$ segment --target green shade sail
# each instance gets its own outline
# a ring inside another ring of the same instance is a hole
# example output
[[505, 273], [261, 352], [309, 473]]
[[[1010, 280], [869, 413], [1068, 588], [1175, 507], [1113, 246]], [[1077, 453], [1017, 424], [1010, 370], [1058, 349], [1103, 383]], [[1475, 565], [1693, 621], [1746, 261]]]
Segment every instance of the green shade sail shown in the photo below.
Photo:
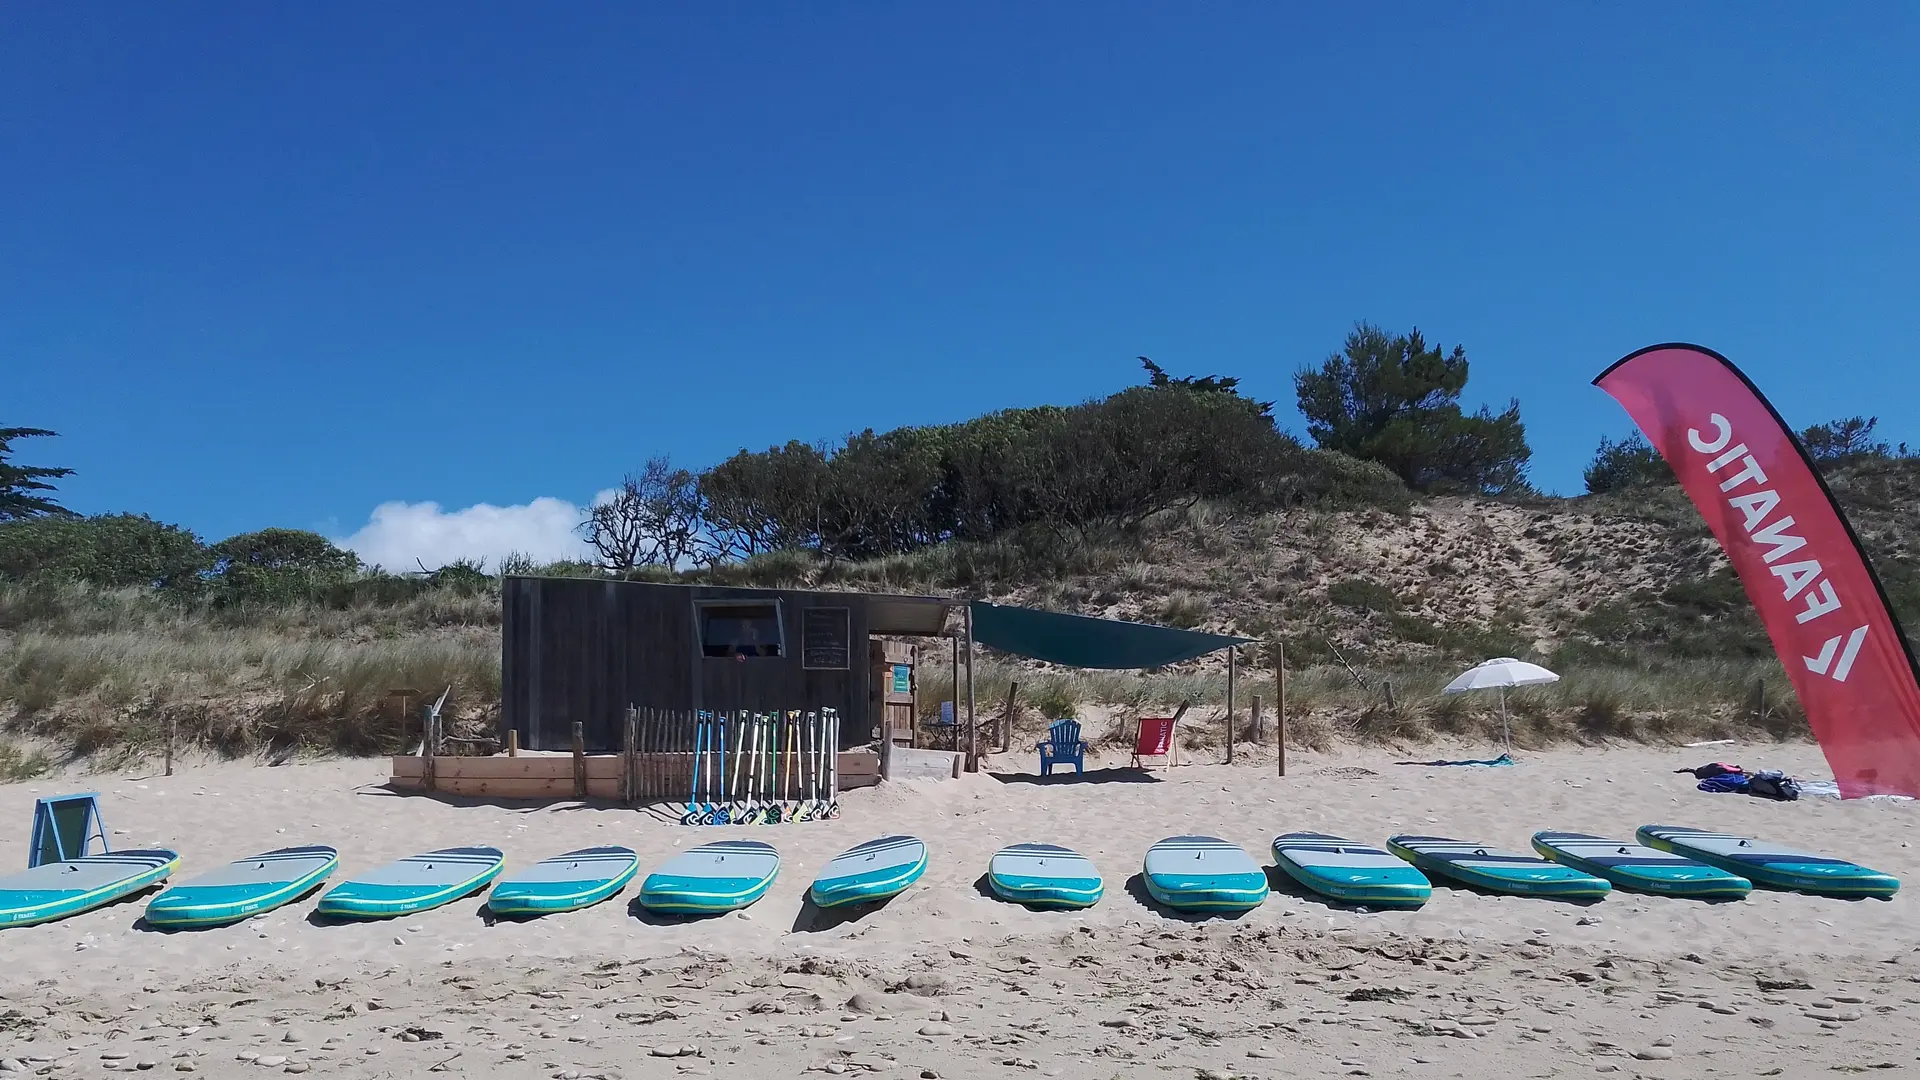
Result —
[[1065, 666], [1100, 669], [1139, 669], [1163, 667], [1253, 640], [1240, 637], [980, 602], [971, 603], [973, 637], [976, 642], [1010, 653]]

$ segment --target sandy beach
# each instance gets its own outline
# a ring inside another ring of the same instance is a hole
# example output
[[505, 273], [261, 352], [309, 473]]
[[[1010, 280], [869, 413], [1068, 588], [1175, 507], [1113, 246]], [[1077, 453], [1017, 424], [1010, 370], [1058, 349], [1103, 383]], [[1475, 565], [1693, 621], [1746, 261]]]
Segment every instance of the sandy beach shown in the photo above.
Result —
[[[502, 847], [512, 868], [577, 847], [618, 842], [640, 851], [644, 870], [696, 841], [738, 835], [773, 842], [785, 864], [771, 892], [748, 911], [710, 920], [660, 921], [630, 905], [637, 888], [587, 911], [492, 925], [478, 896], [399, 921], [329, 926], [310, 921], [311, 899], [225, 929], [163, 935], [137, 925], [145, 897], [55, 923], [0, 932], [0, 1069], [71, 1078], [142, 1069], [234, 1077], [313, 1071], [383, 1078], [438, 1070], [485, 1077], [861, 1074], [889, 1077], [1274, 1077], [1310, 1074], [1393, 1076], [1807, 1076], [1920, 1067], [1910, 1032], [1920, 1013], [1920, 952], [1909, 898], [1854, 902], [1758, 890], [1746, 901], [1720, 905], [1619, 893], [1589, 907], [1440, 887], [1421, 911], [1372, 913], [1327, 905], [1277, 880], [1269, 902], [1239, 919], [1186, 920], [1152, 904], [1136, 879], [1146, 847], [1173, 832], [1207, 832], [1240, 844], [1266, 866], [1274, 833], [1313, 828], [1378, 843], [1393, 832], [1437, 832], [1524, 851], [1533, 830], [1556, 827], [1624, 837], [1649, 821], [1717, 828], [1851, 858], [1913, 881], [1920, 803], [1810, 799], [1788, 804], [1700, 792], [1673, 769], [1716, 758], [1824, 777], [1819, 750], [1807, 745], [1528, 751], [1515, 769], [1429, 768], [1381, 750], [1295, 756], [1280, 780], [1270, 760], [1041, 783], [1017, 773], [884, 785], [847, 793], [836, 822], [693, 829], [641, 811], [573, 804], [455, 804], [385, 790], [386, 759], [190, 765], [162, 778], [156, 767], [0, 787], [0, 866], [23, 867], [33, 799], [44, 794], [97, 789], [115, 848], [170, 846], [184, 856], [179, 881], [256, 850], [316, 841], [341, 848], [343, 877], [415, 851], [472, 843]], [[841, 849], [891, 831], [923, 836], [932, 862], [921, 883], [883, 907], [825, 920], [802, 902], [815, 871]], [[992, 899], [982, 877], [994, 849], [1027, 839], [1067, 844], [1092, 858], [1107, 876], [1107, 898], [1085, 912], [1034, 912]], [[1003, 754], [993, 768], [1031, 768], [1030, 757]]]

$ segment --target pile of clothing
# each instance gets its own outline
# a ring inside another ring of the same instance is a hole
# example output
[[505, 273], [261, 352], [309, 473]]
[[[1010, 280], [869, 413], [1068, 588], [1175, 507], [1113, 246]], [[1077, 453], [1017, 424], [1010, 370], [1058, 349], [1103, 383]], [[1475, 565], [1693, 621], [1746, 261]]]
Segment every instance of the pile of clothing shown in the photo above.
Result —
[[1693, 775], [1700, 782], [1696, 785], [1700, 791], [1716, 793], [1742, 793], [1779, 801], [1793, 801], [1799, 799], [1803, 790], [1802, 782], [1786, 776], [1779, 770], [1762, 770], [1750, 773], [1737, 764], [1716, 762], [1693, 768], [1685, 768], [1674, 771]]

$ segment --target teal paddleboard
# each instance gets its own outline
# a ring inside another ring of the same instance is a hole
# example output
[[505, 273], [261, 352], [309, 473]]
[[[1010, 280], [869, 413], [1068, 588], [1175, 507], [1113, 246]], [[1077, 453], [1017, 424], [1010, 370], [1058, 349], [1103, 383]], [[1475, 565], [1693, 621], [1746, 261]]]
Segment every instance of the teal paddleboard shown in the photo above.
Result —
[[411, 856], [340, 883], [322, 895], [316, 906], [316, 913], [327, 917], [349, 919], [375, 919], [399, 917], [439, 907], [482, 889], [502, 871], [504, 857], [497, 848], [476, 846], [436, 850]]
[[1643, 845], [1572, 832], [1542, 831], [1532, 837], [1532, 845], [1541, 855], [1578, 870], [1604, 878], [1618, 888], [1647, 893], [1701, 899], [1739, 899], [1747, 896], [1751, 888], [1750, 880], [1711, 865]]
[[989, 887], [996, 896], [1012, 902], [1034, 907], [1063, 908], [1083, 908], [1092, 906], [1101, 899], [1104, 889], [1103, 879], [1096, 866], [1085, 857], [1065, 847], [1042, 843], [1019, 843], [1000, 849], [990, 860], [988, 877]]
[[1471, 842], [1431, 836], [1402, 835], [1389, 838], [1388, 849], [1430, 876], [1440, 876], [1484, 890], [1515, 895], [1564, 899], [1598, 899], [1606, 896], [1612, 887], [1606, 879], [1534, 856], [1500, 850]]
[[1846, 860], [1798, 851], [1746, 837], [1678, 826], [1646, 825], [1637, 830], [1638, 839], [1650, 846], [1713, 865], [1769, 887], [1844, 898], [1868, 897], [1889, 899], [1897, 892], [1900, 883], [1896, 877]]
[[924, 842], [912, 836], [894, 835], [871, 840], [846, 851], [827, 864], [810, 887], [809, 900], [822, 909], [889, 899], [909, 887], [921, 877], [929, 861]]
[[531, 916], [577, 910], [607, 900], [625, 887], [637, 872], [639, 861], [636, 852], [623, 846], [602, 846], [564, 853], [497, 879], [486, 903], [490, 911], [502, 916]]
[[48, 922], [85, 912], [128, 896], [166, 879], [179, 865], [179, 855], [171, 850], [153, 849], [104, 853], [61, 862], [49, 863], [0, 879], [0, 928]]
[[700, 845], [672, 858], [643, 881], [638, 903], [651, 911], [679, 914], [720, 914], [745, 907], [762, 897], [777, 875], [780, 865], [780, 854], [767, 843], [750, 840], [723, 840]]
[[338, 852], [332, 847], [317, 845], [279, 849], [254, 855], [165, 890], [148, 904], [144, 918], [150, 926], [167, 929], [205, 928], [229, 924], [277, 908], [305, 896], [329, 876], [338, 864]]
[[1419, 870], [1385, 850], [1327, 834], [1300, 832], [1280, 835], [1271, 842], [1277, 865], [1299, 884], [1328, 898], [1351, 904], [1380, 908], [1418, 908], [1431, 897], [1431, 884]]
[[1240, 912], [1253, 909], [1265, 900], [1270, 889], [1266, 875], [1245, 851], [1223, 840], [1208, 836], [1182, 835], [1161, 840], [1147, 851], [1143, 865], [1143, 877], [1148, 893], [1158, 902], [1177, 911], [1207, 911]]

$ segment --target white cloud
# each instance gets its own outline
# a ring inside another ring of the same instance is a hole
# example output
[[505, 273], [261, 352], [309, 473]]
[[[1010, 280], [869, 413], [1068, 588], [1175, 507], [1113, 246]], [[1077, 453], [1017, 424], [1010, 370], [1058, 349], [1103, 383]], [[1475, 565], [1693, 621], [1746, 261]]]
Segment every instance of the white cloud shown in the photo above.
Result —
[[434, 502], [408, 503], [393, 500], [375, 507], [366, 525], [336, 543], [358, 554], [364, 562], [398, 572], [417, 570], [423, 565], [430, 570], [462, 558], [473, 560], [485, 558], [490, 570], [508, 553], [520, 552], [540, 562], [589, 557], [591, 551], [576, 529], [584, 510], [569, 501], [545, 496], [523, 505], [501, 507], [483, 503], [447, 512]]

